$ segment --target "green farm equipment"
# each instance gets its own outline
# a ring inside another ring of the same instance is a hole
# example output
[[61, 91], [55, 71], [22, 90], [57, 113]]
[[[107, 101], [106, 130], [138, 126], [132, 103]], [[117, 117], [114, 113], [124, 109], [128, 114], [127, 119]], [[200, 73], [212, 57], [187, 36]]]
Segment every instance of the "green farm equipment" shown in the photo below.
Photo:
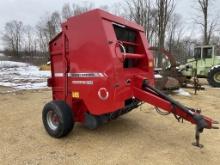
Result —
[[205, 46], [198, 46], [194, 48], [194, 58], [190, 59], [187, 60], [187, 64], [185, 66], [186, 70], [185, 68], [182, 72], [183, 74], [184, 75], [189, 78], [195, 76], [196, 76], [199, 78], [207, 78], [208, 81], [210, 86], [216, 87], [220, 87], [220, 53], [218, 49], [216, 49], [216, 47], [212, 45], [207, 45]]

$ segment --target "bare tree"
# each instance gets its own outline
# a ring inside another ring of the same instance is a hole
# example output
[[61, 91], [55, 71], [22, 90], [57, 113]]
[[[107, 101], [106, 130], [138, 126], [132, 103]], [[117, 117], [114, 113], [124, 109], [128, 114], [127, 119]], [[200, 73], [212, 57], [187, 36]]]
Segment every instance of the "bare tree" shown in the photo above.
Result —
[[177, 47], [179, 42], [180, 44], [182, 38], [184, 35], [183, 36], [184, 29], [182, 25], [182, 19], [181, 15], [174, 13], [171, 17], [170, 21], [169, 21], [167, 29], [167, 33], [168, 45], [169, 51], [173, 51], [172, 50], [176, 45]]
[[123, 10], [123, 4], [119, 2], [118, 2], [111, 4], [111, 6], [108, 6], [107, 12], [108, 11], [113, 14], [121, 17], [125, 17], [124, 13], [125, 15], [125, 12]]
[[44, 22], [39, 22], [36, 27], [37, 36], [37, 40], [39, 51], [43, 52], [41, 53], [46, 53], [48, 50], [48, 44], [50, 40], [50, 34], [49, 34], [46, 26]]
[[157, 28], [156, 21], [155, 22], [157, 12], [156, 11], [153, 7], [153, 5], [151, 2], [151, 0], [127, 0], [126, 3], [127, 7], [125, 10], [127, 14], [127, 19], [132, 20], [133, 20], [144, 27], [148, 41], [151, 42], [154, 34], [156, 31], [156, 26]]
[[61, 18], [59, 13], [58, 12], [54, 12], [50, 15], [48, 15], [48, 14], [42, 18], [41, 19], [36, 26], [38, 39], [37, 39], [39, 44], [38, 45], [38, 46], [42, 52], [44, 52], [46, 55], [48, 51], [48, 44], [50, 40], [51, 40], [60, 32], [61, 28], [60, 26], [61, 22]]
[[[166, 32], [168, 23], [170, 20], [172, 14], [175, 8], [174, 0], [156, 0], [156, 4], [158, 13], [158, 44], [159, 48], [164, 48], [165, 44]], [[162, 54], [158, 54], [158, 59], [157, 63], [158, 67], [161, 67], [162, 63]]]
[[210, 41], [210, 44], [216, 45], [220, 46], [220, 34], [216, 34], [218, 35], [213, 35]]
[[69, 17], [73, 16], [73, 10], [71, 8], [69, 3], [68, 3], [64, 4], [64, 5], [62, 9], [62, 18], [63, 20], [67, 20]]
[[23, 47], [24, 52], [28, 54], [29, 55], [33, 55], [34, 51], [36, 53], [35, 37], [35, 33], [33, 28], [29, 25], [25, 26], [24, 27], [24, 37], [23, 41], [24, 49]]
[[15, 21], [7, 22], [5, 25], [5, 31], [3, 35], [3, 39], [2, 37], [4, 43], [6, 47], [9, 51], [12, 51], [13, 55], [17, 55], [18, 57], [19, 53], [20, 49], [21, 51], [21, 43], [23, 35], [24, 30], [23, 29], [23, 23], [21, 21], [17, 21], [13, 20]]
[[[90, 10], [93, 8], [94, 8], [94, 7], [93, 3], [83, 2], [82, 2], [79, 4], [73, 3], [72, 6], [72, 8], [69, 3], [64, 4], [63, 8], [62, 9], [62, 18], [64, 21], [71, 17], [71, 16], [75, 16], [81, 14]], [[101, 6], [106, 8], [108, 6]]]
[[204, 45], [208, 45], [210, 43], [211, 37], [214, 31], [217, 24], [217, 23], [216, 19], [210, 20], [209, 15], [209, 11], [210, 3], [214, 1], [215, 0], [197, 0], [198, 4], [198, 8], [196, 9], [202, 14], [199, 16], [198, 17], [202, 19], [195, 18], [195, 23], [199, 24], [202, 27], [203, 31], [203, 43]]
[[80, 4], [73, 3], [73, 16], [79, 15], [88, 11], [94, 8], [94, 4], [90, 2], [91, 3], [87, 2], [83, 2]]
[[54, 12], [53, 12], [49, 21], [49, 25], [47, 26], [50, 26], [51, 30], [51, 34], [52, 32], [51, 36], [53, 37], [58, 34], [61, 30], [61, 18], [60, 14], [56, 11]]

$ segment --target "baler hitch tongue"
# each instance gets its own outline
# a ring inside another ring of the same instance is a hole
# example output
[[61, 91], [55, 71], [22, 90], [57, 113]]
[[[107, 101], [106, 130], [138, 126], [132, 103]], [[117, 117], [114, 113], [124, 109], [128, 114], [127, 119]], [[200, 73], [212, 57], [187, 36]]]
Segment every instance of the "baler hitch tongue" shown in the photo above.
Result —
[[[142, 98], [142, 100], [147, 102], [153, 105], [163, 109], [174, 114], [175, 118], [179, 121], [181, 120], [179, 119], [184, 119], [196, 125], [196, 131], [195, 136], [196, 142], [192, 144], [194, 145], [194, 146], [202, 148], [204, 146], [199, 143], [200, 139], [200, 133], [202, 133], [204, 129], [204, 128], [209, 129], [218, 129], [220, 128], [212, 125], [215, 124], [219, 124], [219, 122], [215, 121], [208, 117], [201, 115], [201, 110], [196, 110], [192, 108], [189, 108], [180, 103], [176, 101], [159, 90], [155, 88], [148, 84], [148, 83], [145, 79], [143, 82], [142, 88], [144, 92], [138, 91], [138, 96]], [[150, 101], [149, 97], [153, 98], [150, 100], [154, 100], [155, 101]], [[149, 96], [145, 99], [144, 95]]]

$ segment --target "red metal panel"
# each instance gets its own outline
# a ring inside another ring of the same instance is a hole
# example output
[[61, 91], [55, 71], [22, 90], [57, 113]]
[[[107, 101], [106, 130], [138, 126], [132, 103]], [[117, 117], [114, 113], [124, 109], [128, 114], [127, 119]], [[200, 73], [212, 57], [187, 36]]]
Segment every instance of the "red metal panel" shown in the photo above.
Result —
[[[69, 19], [63, 26], [63, 33], [67, 36], [69, 43], [69, 54], [68, 56], [70, 69], [69, 73], [92, 73], [96, 72], [104, 74], [105, 78], [69, 78], [68, 82], [69, 92], [76, 91], [80, 93], [80, 99], [82, 99], [88, 109], [89, 112], [93, 114], [98, 115], [116, 111], [124, 106], [124, 101], [132, 97], [131, 87], [128, 87], [125, 83], [127, 79], [131, 79], [133, 75], [143, 71], [136, 69], [139, 67], [133, 69], [137, 72], [132, 74], [132, 68], [129, 73], [123, 67], [123, 63], [119, 59], [115, 52], [116, 50], [121, 57], [120, 49], [116, 47], [117, 39], [113, 27], [114, 22], [120, 23], [134, 29], [139, 33], [143, 33], [142, 29], [139, 25], [125, 21], [121, 18], [116, 17], [99, 10], [94, 10], [94, 11]], [[103, 101], [99, 98], [98, 93], [101, 88], [105, 88], [108, 92], [109, 98]], [[84, 82], [92, 81], [93, 85], [72, 84], [77, 81]], [[146, 60], [145, 64], [147, 67], [147, 57], [146, 52], [142, 50], [143, 55], [140, 56], [146, 58], [142, 61]], [[137, 57], [130, 55], [134, 58], [139, 58], [140, 55]], [[142, 42], [140, 38], [138, 42]], [[151, 77], [153, 79], [152, 74]]]

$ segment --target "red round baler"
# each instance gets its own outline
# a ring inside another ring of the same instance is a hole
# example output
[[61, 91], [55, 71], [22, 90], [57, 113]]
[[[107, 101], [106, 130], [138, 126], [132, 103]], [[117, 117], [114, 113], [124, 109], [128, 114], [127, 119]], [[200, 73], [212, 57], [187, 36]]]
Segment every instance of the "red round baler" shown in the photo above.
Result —
[[[209, 118], [201, 115], [199, 111], [186, 107], [167, 96], [154, 87], [154, 73], [153, 58], [151, 53], [148, 49], [148, 44], [145, 35], [144, 29], [139, 25], [101, 10], [98, 9], [70, 18], [62, 25], [62, 32], [57, 35], [49, 44], [52, 76], [48, 80], [48, 84], [52, 89], [53, 101], [46, 104], [43, 110], [43, 123], [48, 133], [52, 136], [58, 138], [65, 136], [72, 130], [75, 122], [81, 122], [87, 127], [93, 129], [100, 125], [118, 117], [140, 106], [142, 102], [146, 102], [174, 114], [177, 119], [181, 118], [189, 121], [197, 126], [197, 134], [201, 132], [205, 128], [213, 128], [212, 124], [216, 122]], [[200, 144], [197, 139], [197, 146]]]

